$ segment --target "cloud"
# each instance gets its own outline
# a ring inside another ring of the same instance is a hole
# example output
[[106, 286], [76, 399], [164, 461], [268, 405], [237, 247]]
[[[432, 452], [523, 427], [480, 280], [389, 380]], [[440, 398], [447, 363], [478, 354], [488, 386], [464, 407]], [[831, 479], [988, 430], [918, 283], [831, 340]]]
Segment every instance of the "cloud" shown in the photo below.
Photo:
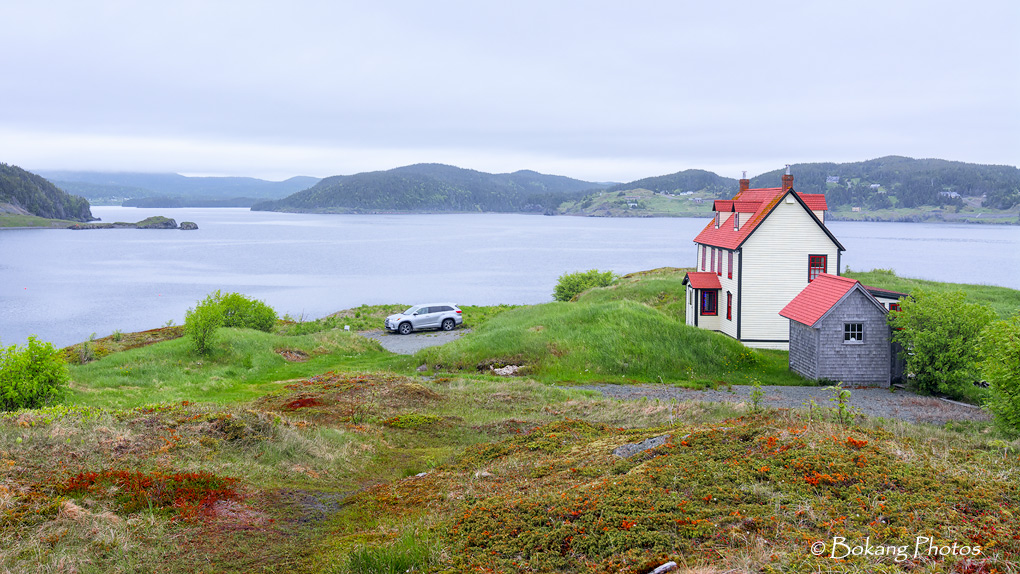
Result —
[[736, 2], [720, 6], [685, 3], [529, 2], [495, 5], [462, 2], [357, 4], [322, 2], [45, 2], [5, 7], [6, 33], [0, 37], [0, 63], [11, 80], [0, 95], [1, 160], [54, 168], [333, 175], [433, 160], [483, 170], [545, 169], [579, 178], [623, 180], [694, 167], [709, 169], [828, 160], [861, 160], [891, 153], [1015, 165], [1020, 154], [1020, 78], [1013, 72], [1020, 60], [1013, 32], [1020, 10], [1009, 1], [888, 3], [868, 0], [849, 4]]

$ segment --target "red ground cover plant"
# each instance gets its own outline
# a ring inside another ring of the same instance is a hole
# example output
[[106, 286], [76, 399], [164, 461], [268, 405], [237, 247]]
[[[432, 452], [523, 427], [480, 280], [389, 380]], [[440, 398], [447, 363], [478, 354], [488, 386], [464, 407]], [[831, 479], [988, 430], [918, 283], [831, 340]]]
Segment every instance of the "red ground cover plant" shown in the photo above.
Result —
[[189, 472], [171, 473], [118, 470], [105, 470], [97, 472], [81, 472], [67, 480], [59, 489], [62, 493], [77, 496], [86, 495], [113, 500], [121, 512], [130, 513], [147, 509], [156, 510], [171, 510], [180, 519], [192, 519], [209, 510], [215, 502], [222, 500], [235, 500], [241, 497], [235, 489], [237, 478], [222, 477], [206, 472]]

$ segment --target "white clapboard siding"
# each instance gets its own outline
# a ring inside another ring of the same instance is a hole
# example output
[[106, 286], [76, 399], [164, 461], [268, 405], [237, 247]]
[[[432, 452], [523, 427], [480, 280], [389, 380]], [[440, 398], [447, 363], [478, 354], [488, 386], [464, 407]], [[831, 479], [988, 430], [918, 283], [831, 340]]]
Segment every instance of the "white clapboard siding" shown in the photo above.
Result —
[[[808, 255], [828, 255], [826, 273], [838, 274], [838, 248], [800, 203], [782, 201], [743, 244], [743, 263], [741, 329], [741, 340], [773, 340], [786, 341], [789, 337], [789, 322], [778, 313], [808, 284]], [[774, 348], [787, 348], [787, 344], [758, 344], [747, 342], [748, 346], [760, 346]]]

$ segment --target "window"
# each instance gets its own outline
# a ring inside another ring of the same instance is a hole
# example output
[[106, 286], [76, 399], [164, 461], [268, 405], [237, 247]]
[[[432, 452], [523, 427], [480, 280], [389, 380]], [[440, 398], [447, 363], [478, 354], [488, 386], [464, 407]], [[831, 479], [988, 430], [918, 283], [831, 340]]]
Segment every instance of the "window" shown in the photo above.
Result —
[[720, 212], [716, 212], [715, 223], [715, 228], [719, 228], [720, 227], [721, 219], [721, 214]]
[[889, 310], [892, 311], [899, 311], [900, 309], [900, 304], [898, 303], [889, 303]]
[[727, 275], [730, 280], [733, 276], [733, 252], [729, 250], [728, 255], [728, 268]]
[[809, 266], [808, 281], [811, 282], [819, 275], [827, 272], [827, 255], [809, 255]]
[[701, 255], [702, 253], [701, 262], [701, 271], [705, 271], [706, 267], [707, 247], [702, 245], [701, 249], [702, 249]]
[[739, 229], [739, 212], [734, 212], [733, 217], [734, 225], [733, 227], [734, 231], [740, 230]]
[[844, 344], [856, 344], [863, 343], [863, 323], [844, 323]]
[[727, 320], [732, 320], [732, 293], [727, 291], [727, 309], [726, 316]]
[[716, 249], [712, 247], [711, 254], [711, 271], [713, 272], [715, 271], [716, 263], [716, 259], [715, 257], [716, 253]]
[[718, 315], [717, 306], [717, 290], [706, 290], [702, 291], [701, 302], [701, 315]]

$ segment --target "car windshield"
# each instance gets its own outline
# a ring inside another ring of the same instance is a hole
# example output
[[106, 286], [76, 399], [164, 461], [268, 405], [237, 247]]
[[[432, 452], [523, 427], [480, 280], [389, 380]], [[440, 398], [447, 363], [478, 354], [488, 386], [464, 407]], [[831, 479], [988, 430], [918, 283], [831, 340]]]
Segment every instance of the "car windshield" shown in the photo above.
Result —
[[419, 309], [419, 306], [414, 306], [409, 308], [402, 313], [404, 315], [411, 315]]

